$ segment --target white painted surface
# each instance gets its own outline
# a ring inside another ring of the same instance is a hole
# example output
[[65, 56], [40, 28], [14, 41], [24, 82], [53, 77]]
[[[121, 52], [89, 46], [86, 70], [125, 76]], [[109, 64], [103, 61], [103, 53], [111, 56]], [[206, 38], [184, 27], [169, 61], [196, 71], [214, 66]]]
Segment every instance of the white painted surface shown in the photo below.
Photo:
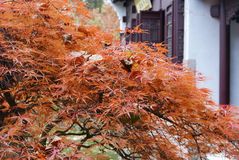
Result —
[[204, 87], [209, 88], [212, 92], [212, 99], [217, 102], [219, 102], [219, 50], [219, 20], [211, 17], [210, 13], [210, 9], [211, 5], [218, 3], [218, 0], [185, 0], [185, 27], [184, 51], [184, 59], [186, 63], [191, 61], [195, 62], [194, 66], [190, 66], [197, 71], [201, 73], [206, 77], [206, 81], [199, 84], [199, 87]]
[[226, 158], [224, 154], [219, 154], [215, 155], [209, 155], [207, 156], [208, 160], [228, 160], [230, 159]]
[[116, 12], [119, 19], [120, 25], [120, 30], [125, 30], [126, 26], [126, 23], [123, 22], [123, 16], [126, 16], [126, 8], [123, 6], [124, 2], [119, 2], [113, 3], [109, 1], [107, 2], [110, 3]]
[[161, 7], [160, 2], [159, 0], [153, 0], [153, 6], [152, 10], [155, 11], [159, 11]]
[[231, 52], [230, 57], [230, 101], [231, 105], [239, 106], [239, 23], [237, 23], [233, 21], [231, 24], [231, 31], [230, 48]]

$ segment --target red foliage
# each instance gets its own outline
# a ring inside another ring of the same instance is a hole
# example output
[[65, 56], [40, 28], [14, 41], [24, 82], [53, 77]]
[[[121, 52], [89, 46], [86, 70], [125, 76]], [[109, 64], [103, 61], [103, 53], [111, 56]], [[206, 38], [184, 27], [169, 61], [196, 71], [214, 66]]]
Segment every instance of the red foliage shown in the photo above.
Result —
[[[210, 100], [210, 92], [206, 89], [196, 88], [197, 77], [190, 71], [184, 67], [173, 64], [163, 55], [167, 52], [160, 43], [152, 46], [142, 43], [120, 46], [111, 42], [111, 36], [101, 32], [98, 28], [85, 25], [90, 14], [84, 9], [84, 4], [76, 0], [69, 4], [67, 0], [20, 0], [10, 1], [6, 0], [0, 2], [0, 86], [0, 159], [71, 159], [90, 158], [87, 150], [97, 146], [104, 150], [111, 150], [125, 159], [154, 159], [171, 160], [185, 159], [196, 156], [202, 159], [208, 154], [224, 153], [229, 157], [238, 157], [238, 119], [232, 107], [218, 107]], [[80, 26], [75, 25], [77, 17], [80, 22]], [[71, 136], [78, 137], [78, 140], [73, 140]]]

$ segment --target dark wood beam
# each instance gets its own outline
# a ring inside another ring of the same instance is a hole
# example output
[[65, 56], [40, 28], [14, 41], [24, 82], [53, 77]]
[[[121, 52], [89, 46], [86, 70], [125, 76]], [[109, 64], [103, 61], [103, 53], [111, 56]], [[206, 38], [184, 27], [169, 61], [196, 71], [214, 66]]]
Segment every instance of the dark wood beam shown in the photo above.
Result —
[[230, 27], [226, 22], [226, 10], [225, 8], [226, 0], [221, 0], [220, 5], [220, 104], [225, 105], [230, 103], [230, 59], [229, 42], [230, 38], [229, 40]]

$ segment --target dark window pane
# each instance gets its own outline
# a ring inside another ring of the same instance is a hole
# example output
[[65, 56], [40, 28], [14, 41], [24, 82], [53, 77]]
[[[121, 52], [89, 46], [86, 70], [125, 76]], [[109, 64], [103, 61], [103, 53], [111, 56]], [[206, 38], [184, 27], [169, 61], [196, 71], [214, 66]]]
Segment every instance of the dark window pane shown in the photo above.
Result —
[[168, 55], [170, 57], [172, 57], [172, 38], [168, 38], [167, 41]]
[[172, 14], [171, 13], [167, 15], [167, 24], [171, 24], [172, 22]]
[[171, 24], [167, 26], [167, 37], [172, 37], [172, 24]]
[[172, 27], [172, 14], [171, 12], [167, 14], [166, 21], [167, 19], [166, 24], [166, 41], [168, 48], [168, 57], [172, 57], [173, 56], [172, 53], [172, 31], [173, 33], [172, 29], [173, 25]]
[[160, 20], [156, 19], [143, 19], [142, 22], [142, 29], [146, 30], [147, 33], [143, 34], [142, 37], [142, 41], [148, 41], [157, 43], [160, 42]]

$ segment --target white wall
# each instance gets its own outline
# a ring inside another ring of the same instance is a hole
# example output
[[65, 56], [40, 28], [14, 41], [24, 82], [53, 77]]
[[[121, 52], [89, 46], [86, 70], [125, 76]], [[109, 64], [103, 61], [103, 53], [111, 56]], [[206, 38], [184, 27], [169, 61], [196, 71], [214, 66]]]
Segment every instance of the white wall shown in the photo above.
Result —
[[231, 31], [230, 48], [231, 52], [230, 57], [230, 77], [230, 101], [231, 105], [239, 106], [239, 24], [233, 21], [231, 24]]
[[110, 3], [116, 12], [119, 19], [120, 25], [120, 30], [125, 30], [126, 26], [126, 23], [123, 22], [123, 16], [126, 16], [126, 8], [123, 6], [124, 2], [119, 2], [113, 3], [110, 1], [107, 2]]
[[205, 87], [209, 88], [212, 92], [212, 99], [219, 103], [219, 42], [219, 19], [212, 18], [210, 14], [210, 9], [211, 5], [218, 3], [218, 0], [185, 0], [185, 21], [184, 53], [184, 58], [185, 64], [199, 72], [206, 76], [206, 81], [198, 85], [201, 87]]
[[153, 2], [152, 6], [153, 6], [152, 10], [155, 11], [159, 11], [161, 9], [161, 5], [160, 0], [153, 0]]

